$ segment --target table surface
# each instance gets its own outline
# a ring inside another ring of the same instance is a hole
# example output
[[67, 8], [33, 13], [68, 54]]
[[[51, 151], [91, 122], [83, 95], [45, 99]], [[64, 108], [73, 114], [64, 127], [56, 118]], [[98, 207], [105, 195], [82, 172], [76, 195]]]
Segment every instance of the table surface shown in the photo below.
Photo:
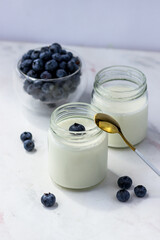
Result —
[[[27, 50], [42, 45], [33, 43], [4, 42], [0, 42], [0, 113], [1, 124], [0, 127], [1, 136], [0, 141], [0, 151], [1, 155], [0, 162], [0, 239], [7, 240], [48, 240], [52, 239], [57, 240], [101, 240], [105, 239], [114, 240], [120, 239], [127, 240], [148, 240], [152, 239], [156, 240], [160, 239], [160, 178], [152, 171], [129, 149], [117, 149], [109, 148], [109, 160], [107, 177], [102, 183], [93, 188], [86, 190], [75, 191], [65, 189], [53, 184], [48, 174], [47, 153], [47, 129], [49, 125], [49, 118], [44, 118], [41, 122], [45, 123], [45, 128], [26, 115], [22, 109], [21, 104], [16, 97], [13, 90], [13, 72], [18, 58]], [[88, 85], [81, 99], [81, 100], [89, 102], [95, 74], [97, 72], [104, 67], [112, 65], [127, 65], [136, 67], [145, 73], [147, 78], [149, 98], [149, 119], [148, 134], [145, 140], [136, 147], [160, 169], [160, 112], [159, 108], [160, 94], [160, 53], [122, 50], [112, 49], [103, 49], [72, 46], [71, 48], [78, 52], [82, 56], [85, 61], [88, 72]], [[118, 189], [116, 184], [118, 177], [124, 175], [129, 175], [133, 180], [133, 185], [141, 184], [147, 187], [148, 195], [143, 199], [139, 199], [134, 196], [133, 191], [133, 187], [130, 191], [131, 195], [131, 199], [126, 203], [121, 203], [117, 201], [115, 196]], [[28, 153], [24, 150], [19, 137], [22, 132], [27, 130], [32, 132], [35, 142], [37, 151], [33, 153]], [[40, 199], [44, 192], [50, 192], [54, 193], [57, 199], [57, 204], [52, 208], [48, 209], [42, 206]]]

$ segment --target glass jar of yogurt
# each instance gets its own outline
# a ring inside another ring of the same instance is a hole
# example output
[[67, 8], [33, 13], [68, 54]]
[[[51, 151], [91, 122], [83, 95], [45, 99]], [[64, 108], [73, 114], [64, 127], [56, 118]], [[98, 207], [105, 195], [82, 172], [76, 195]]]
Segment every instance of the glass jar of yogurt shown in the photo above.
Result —
[[[51, 118], [50, 127], [48, 135], [49, 167], [49, 172], [51, 177], [53, 181], [62, 186], [68, 188], [76, 189], [87, 188], [95, 185], [102, 181], [105, 178], [107, 166], [108, 146], [108, 134], [99, 129], [94, 122], [94, 115], [100, 111], [97, 107], [84, 103], [69, 103], [71, 104], [66, 104], [59, 107], [52, 113]], [[85, 127], [85, 131], [76, 132], [74, 131], [69, 131], [69, 128], [75, 123], [80, 124]]]
[[[142, 72], [137, 69], [131, 67], [125, 66], [112, 66], [103, 69], [97, 73], [94, 84], [94, 88], [92, 98], [92, 104], [100, 108], [102, 112], [110, 115], [116, 119], [120, 125], [122, 131], [127, 139], [134, 145], [140, 142], [145, 138], [147, 130], [148, 114], [148, 105], [147, 88], [146, 77]], [[108, 139], [108, 145], [112, 147], [128, 147], [125, 143], [119, 135], [120, 134], [109, 134]]]

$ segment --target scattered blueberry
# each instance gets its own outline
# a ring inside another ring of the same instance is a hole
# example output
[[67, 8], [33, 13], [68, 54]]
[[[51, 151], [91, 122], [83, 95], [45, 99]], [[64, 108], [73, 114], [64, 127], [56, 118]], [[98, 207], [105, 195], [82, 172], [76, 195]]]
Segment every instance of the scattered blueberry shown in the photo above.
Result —
[[139, 185], [135, 187], [134, 189], [135, 195], [140, 198], [141, 198], [145, 196], [147, 191], [145, 187], [141, 185]]
[[33, 150], [35, 146], [33, 141], [31, 140], [25, 140], [24, 143], [24, 148], [27, 149], [25, 150], [29, 152]]
[[130, 196], [130, 193], [126, 190], [124, 189], [122, 189], [118, 191], [116, 195], [117, 199], [121, 202], [125, 202], [129, 200]]
[[32, 64], [32, 69], [36, 71], [40, 71], [43, 70], [44, 65], [42, 60], [40, 59], [35, 59]]
[[132, 179], [130, 177], [126, 176], [123, 176], [119, 178], [117, 182], [118, 186], [123, 189], [129, 189], [131, 187], [132, 183]]
[[46, 207], [51, 207], [55, 204], [56, 200], [56, 197], [51, 193], [47, 193], [43, 194], [43, 196], [41, 198], [41, 203]]
[[85, 127], [82, 125], [78, 123], [75, 123], [69, 127], [69, 131], [77, 131], [75, 132], [79, 131], [77, 132], [81, 131], [85, 131]]
[[41, 79], [52, 79], [52, 74], [50, 72], [46, 71], [45, 71], [41, 73], [40, 76]]
[[53, 59], [54, 60], [51, 60], [47, 62], [46, 62], [45, 66], [45, 70], [49, 71], [53, 72], [52, 71], [56, 70], [58, 66], [57, 62]]
[[40, 52], [39, 50], [34, 50], [31, 54], [31, 58], [34, 59], [38, 59]]
[[20, 135], [20, 139], [24, 142], [26, 140], [31, 140], [32, 138], [32, 134], [29, 132], [24, 132]]
[[60, 78], [67, 76], [67, 74], [65, 70], [63, 69], [59, 69], [56, 71], [56, 75], [59, 79]]
[[27, 76], [34, 78], [37, 78], [38, 76], [37, 72], [35, 72], [35, 71], [31, 69], [32, 70], [30, 70], [27, 72]]

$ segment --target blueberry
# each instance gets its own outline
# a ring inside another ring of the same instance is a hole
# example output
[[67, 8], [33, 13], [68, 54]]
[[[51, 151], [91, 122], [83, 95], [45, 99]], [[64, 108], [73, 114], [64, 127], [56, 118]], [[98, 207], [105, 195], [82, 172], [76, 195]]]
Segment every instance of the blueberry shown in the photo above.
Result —
[[80, 65], [80, 61], [78, 57], [72, 57], [71, 61], [75, 62], [77, 65]]
[[24, 143], [24, 148], [27, 149], [25, 150], [29, 152], [33, 150], [35, 146], [33, 141], [31, 140], [25, 140]]
[[130, 194], [127, 190], [123, 189], [121, 190], [119, 190], [116, 195], [117, 199], [121, 202], [125, 202], [129, 200], [130, 196]]
[[44, 61], [49, 61], [47, 60], [51, 59], [52, 54], [51, 53], [50, 51], [44, 51], [40, 53], [39, 58], [43, 60]]
[[33, 83], [33, 81], [28, 79], [27, 78], [24, 82], [24, 83], [23, 87], [26, 92], [28, 87], [28, 86]]
[[53, 43], [50, 47], [50, 51], [53, 53], [61, 53], [62, 48], [60, 44], [56, 43]]
[[27, 54], [31, 56], [31, 55], [34, 50], [32, 49], [28, 51]]
[[79, 67], [78, 66], [75, 62], [71, 60], [71, 62], [70, 60], [67, 64], [67, 67], [70, 73], [72, 73], [76, 71], [76, 69], [77, 71]]
[[20, 69], [21, 67], [22, 69], [26, 67], [30, 67], [32, 64], [32, 60], [31, 59], [27, 59], [23, 61], [22, 61], [20, 65]]
[[48, 94], [52, 92], [54, 88], [54, 84], [52, 83], [44, 83], [41, 90], [43, 91], [41, 92]]
[[132, 179], [130, 177], [126, 176], [123, 176], [119, 178], [117, 182], [118, 186], [123, 189], [129, 189], [131, 187], [132, 183]]
[[33, 59], [37, 59], [39, 57], [40, 51], [38, 50], [34, 50], [31, 54], [31, 58]]
[[66, 50], [62, 49], [61, 52], [61, 54], [66, 54], [67, 53]]
[[50, 72], [46, 71], [45, 71], [41, 73], [40, 76], [41, 79], [52, 79], [52, 74]]
[[61, 55], [61, 57], [62, 61], [66, 61], [67, 62], [71, 59], [69, 55], [67, 54], [63, 54], [65, 55]]
[[27, 60], [25, 59], [30, 59], [30, 54], [26, 53], [22, 56], [22, 61]]
[[31, 84], [27, 87], [26, 91], [29, 95], [33, 95], [36, 89], [36, 88], [33, 83]]
[[58, 62], [60, 62], [62, 57], [60, 56], [63, 56], [59, 53], [54, 53], [52, 56], [52, 58]]
[[40, 59], [35, 59], [32, 64], [32, 69], [36, 71], [40, 71], [43, 70], [44, 65], [42, 60]]
[[66, 94], [64, 90], [62, 89], [64, 88], [56, 87], [53, 91], [52, 96], [54, 100], [59, 100], [65, 98], [66, 98]]
[[27, 72], [27, 76], [34, 78], [38, 78], [38, 74], [33, 70], [32, 69]]
[[67, 76], [67, 74], [65, 70], [63, 69], [59, 69], [56, 71], [56, 75], [59, 79], [60, 78]]
[[51, 193], [47, 193], [43, 194], [43, 196], [41, 198], [41, 203], [46, 207], [51, 207], [55, 204], [56, 200], [56, 197]]
[[60, 70], [61, 69], [64, 69], [65, 70], [67, 66], [67, 63], [64, 61], [62, 61], [59, 65]]
[[51, 72], [56, 70], [58, 66], [57, 62], [53, 59], [54, 60], [51, 60], [47, 62], [46, 62], [45, 66], [45, 70], [50, 71], [51, 71]]
[[39, 100], [43, 102], [47, 101], [46, 100], [46, 94], [42, 92], [39, 94]]
[[41, 48], [41, 52], [49, 51], [49, 48], [50, 47], [46, 46]]
[[36, 80], [33, 82], [35, 89], [41, 89], [43, 82], [40, 80]]
[[30, 69], [30, 67], [22, 67], [24, 68], [20, 67], [20, 69], [24, 74], [28, 74], [27, 73]]
[[70, 57], [70, 60], [73, 56], [73, 54], [71, 52], [67, 52], [67, 53]]
[[81, 131], [85, 131], [85, 127], [82, 125], [78, 123], [75, 123], [69, 127], [69, 131], [74, 131], [78, 132]]
[[26, 140], [31, 140], [32, 138], [32, 134], [29, 132], [24, 132], [20, 135], [20, 139], [24, 142]]
[[141, 185], [139, 185], [135, 187], [134, 189], [135, 195], [140, 198], [141, 198], [145, 196], [147, 191], [145, 187]]

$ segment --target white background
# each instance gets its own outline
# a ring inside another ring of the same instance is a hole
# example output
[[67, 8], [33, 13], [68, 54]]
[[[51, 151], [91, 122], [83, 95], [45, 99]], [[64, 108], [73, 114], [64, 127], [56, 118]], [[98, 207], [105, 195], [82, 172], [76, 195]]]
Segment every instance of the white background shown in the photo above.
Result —
[[62, 44], [91, 46], [133, 49], [150, 50], [160, 50], [160, 0], [65, 0], [0, 0], [0, 40], [6, 40], [49, 43], [58, 42]]

